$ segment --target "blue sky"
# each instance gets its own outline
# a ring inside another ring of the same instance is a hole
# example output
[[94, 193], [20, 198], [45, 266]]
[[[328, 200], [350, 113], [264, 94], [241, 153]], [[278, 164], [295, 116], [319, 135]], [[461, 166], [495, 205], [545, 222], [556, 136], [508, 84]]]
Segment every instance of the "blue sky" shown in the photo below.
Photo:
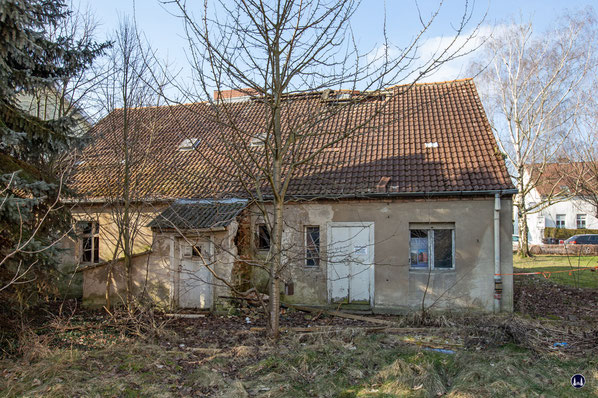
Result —
[[[162, 4], [157, 0], [80, 0], [81, 8], [89, 7], [100, 24], [99, 33], [101, 37], [107, 36], [117, 28], [120, 18], [135, 15], [139, 27], [152, 45], [163, 58], [167, 57], [172, 64], [182, 68], [186, 63], [184, 49], [183, 31], [180, 20], [169, 14], [168, 10], [173, 10], [173, 5]], [[361, 51], [373, 50], [381, 44], [384, 9], [386, 8], [388, 35], [393, 42], [400, 45], [413, 37], [419, 31], [415, 2], [411, 0], [363, 0], [351, 23]], [[471, 28], [487, 14], [482, 26], [486, 33], [496, 24], [507, 23], [513, 18], [532, 19], [537, 31], [544, 29], [560, 14], [567, 10], [577, 10], [592, 4], [592, 1], [570, 0], [566, 2], [555, 0], [477, 0], [474, 5], [473, 22]], [[454, 35], [453, 26], [457, 25], [463, 13], [464, 1], [446, 0], [439, 17], [426, 35], [427, 43], [433, 44], [442, 38], [447, 39]], [[426, 79], [440, 81], [466, 77], [464, 69], [469, 60], [465, 58], [445, 66], [434, 75]], [[420, 0], [419, 5], [425, 17], [437, 6], [438, 1]], [[199, 4], [204, 2], [195, 0]]]

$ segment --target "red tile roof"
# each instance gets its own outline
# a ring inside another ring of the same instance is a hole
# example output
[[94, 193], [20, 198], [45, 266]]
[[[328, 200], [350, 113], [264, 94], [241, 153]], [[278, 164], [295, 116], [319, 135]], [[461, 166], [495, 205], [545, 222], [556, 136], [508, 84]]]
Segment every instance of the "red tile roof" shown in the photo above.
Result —
[[[335, 92], [285, 96], [282, 109], [283, 127], [287, 138], [290, 132], [309, 135], [293, 150], [285, 154], [286, 162], [313, 154], [313, 160], [296, 168], [290, 183], [288, 194], [293, 196], [344, 195], [368, 195], [384, 189], [376, 186], [384, 179], [387, 193], [446, 193], [463, 191], [512, 190], [513, 186], [502, 157], [497, 155], [497, 146], [473, 82], [468, 79], [451, 82], [397, 86], [389, 89], [387, 96], [365, 99], [357, 103], [330, 100]], [[252, 100], [211, 107], [206, 103], [129, 109], [134, 128], [126, 143], [133, 147], [131, 188], [135, 196], [147, 198], [209, 198], [244, 195], [243, 184], [254, 187], [252, 178], [267, 161], [262, 146], [251, 147], [257, 136], [267, 130], [267, 108], [262, 100]], [[82, 153], [82, 163], [72, 178], [71, 185], [78, 192], [94, 198], [115, 197], [123, 188], [122, 124], [124, 111], [120, 109], [113, 112], [98, 123], [90, 133], [93, 142]], [[197, 150], [179, 151], [178, 147], [185, 138], [200, 138]], [[216, 112], [232, 115], [236, 125], [234, 129], [214, 120]], [[348, 139], [339, 140], [348, 128], [356, 130]], [[318, 154], [316, 148], [340, 140]]]
[[530, 183], [537, 191], [542, 196], [547, 197], [551, 196], [590, 195], [598, 191], [598, 167], [595, 163], [583, 162], [573, 162], [566, 161], [562, 162], [536, 164], [525, 168], [530, 177]]

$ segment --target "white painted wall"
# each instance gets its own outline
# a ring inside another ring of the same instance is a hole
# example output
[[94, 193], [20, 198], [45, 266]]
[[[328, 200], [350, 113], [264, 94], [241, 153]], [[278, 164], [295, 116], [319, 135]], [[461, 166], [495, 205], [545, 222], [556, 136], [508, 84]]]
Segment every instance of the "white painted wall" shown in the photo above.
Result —
[[[528, 223], [530, 235], [530, 244], [541, 244], [545, 227], [556, 227], [556, 218], [557, 214], [561, 214], [565, 215], [565, 228], [573, 229], [577, 228], [576, 219], [577, 214], [586, 214], [586, 228], [591, 229], [598, 229], [598, 218], [596, 218], [596, 208], [588, 203], [576, 197], [565, 201], [556, 203], [549, 206], [538, 213], [528, 215]], [[539, 202], [539, 197], [534, 189], [526, 199], [526, 203]]]

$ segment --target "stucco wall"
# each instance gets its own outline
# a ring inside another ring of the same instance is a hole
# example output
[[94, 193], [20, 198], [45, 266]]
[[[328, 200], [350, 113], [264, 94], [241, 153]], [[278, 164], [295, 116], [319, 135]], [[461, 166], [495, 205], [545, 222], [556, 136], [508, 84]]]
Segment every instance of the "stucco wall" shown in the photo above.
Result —
[[[420, 307], [429, 274], [430, 278], [426, 296], [426, 305], [433, 305], [437, 308], [449, 308], [462, 307], [493, 311], [494, 283], [494, 242], [493, 223], [494, 197], [476, 199], [468, 198], [424, 200], [378, 200], [296, 204], [285, 206], [285, 248], [289, 262], [284, 278], [294, 283], [294, 294], [284, 298], [291, 302], [316, 305], [326, 305], [328, 299], [326, 271], [327, 223], [332, 222], [375, 222], [375, 285], [374, 306], [379, 310]], [[455, 269], [426, 271], [409, 270], [409, 223], [455, 223]], [[303, 266], [301, 253], [303, 245], [303, 225], [319, 225], [321, 233], [322, 262], [318, 269], [308, 269]], [[512, 224], [512, 202], [510, 198], [501, 200], [501, 273], [512, 273], [512, 251], [511, 246]], [[506, 275], [503, 279], [503, 293], [502, 310], [512, 311], [512, 277]]]
[[[100, 240], [99, 251], [100, 260], [105, 261], [122, 257], [122, 249], [115, 253], [115, 249], [118, 233], [118, 227], [115, 221], [118, 217], [119, 211], [105, 205], [79, 205], [72, 209], [73, 222], [82, 221], [93, 221], [99, 223], [99, 236]], [[71, 297], [83, 297], [83, 282], [82, 273], [75, 272], [89, 264], [81, 263], [81, 243], [73, 236], [65, 236], [59, 244], [62, 251], [59, 268], [60, 274], [59, 286], [62, 293]], [[139, 214], [139, 219], [134, 223], [140, 227], [137, 229], [133, 253], [139, 253], [147, 251], [152, 245], [152, 231], [145, 226], [166, 206], [158, 204], [150, 206], [146, 205], [135, 209], [133, 213], [135, 217]]]
[[[216, 278], [212, 279], [212, 289], [214, 308], [221, 308], [225, 302], [218, 296], [230, 296], [230, 291], [226, 283], [230, 283], [232, 270], [236, 251], [233, 240], [237, 230], [237, 223], [233, 221], [226, 231], [208, 232], [198, 232], [188, 231], [184, 237], [178, 232], [157, 232], [153, 237], [152, 252], [146, 255], [136, 256], [133, 260], [132, 277], [135, 295], [151, 299], [153, 303], [166, 307], [177, 307], [180, 283], [181, 244], [197, 244], [201, 242], [207, 242], [211, 244], [211, 261], [207, 264], [220, 279]], [[89, 268], [83, 271], [83, 301], [86, 306], [100, 306], [105, 305], [106, 282], [110, 265], [103, 265]], [[112, 267], [112, 275], [110, 279], [110, 299], [113, 304], [122, 303], [126, 295], [124, 268], [122, 260], [115, 263]]]
[[[325, 306], [328, 302], [326, 250], [328, 244], [327, 227], [330, 222], [374, 222], [374, 265], [375, 269], [374, 306], [376, 310], [383, 311], [420, 307], [427, 283], [426, 306], [434, 304], [434, 308], [468, 308], [492, 311], [494, 292], [494, 241], [493, 222], [494, 198], [464, 198], [338, 201], [300, 203], [288, 204], [285, 208], [284, 242], [286, 266], [282, 277], [294, 286], [294, 294], [283, 298], [289, 302]], [[181, 257], [180, 249], [181, 235], [174, 232], [159, 232], [153, 239], [153, 252], [146, 261], [138, 260], [135, 266], [134, 278], [136, 286], [143, 286], [147, 277], [152, 282], [157, 302], [176, 306], [178, 285], [177, 272]], [[409, 269], [410, 223], [455, 223], [455, 269], [426, 271]], [[218, 276], [230, 282], [236, 251], [234, 240], [238, 225], [234, 223], [225, 231], [187, 234], [187, 239], [199, 239], [212, 241], [214, 269]], [[510, 198], [501, 200], [501, 273], [512, 273], [512, 202]], [[305, 225], [320, 226], [321, 263], [318, 268], [304, 268], [304, 229]], [[85, 271], [84, 296], [87, 303], [103, 300], [106, 277], [105, 266]], [[504, 276], [502, 310], [512, 311], [513, 284], [511, 276]], [[216, 308], [224, 302], [217, 297], [231, 294], [225, 283], [215, 279], [213, 292]], [[122, 277], [117, 274], [113, 285], [122, 288]], [[251, 217], [253, 225], [261, 219], [255, 210]]]
[[[168, 240], [155, 240], [150, 253], [133, 257], [131, 274], [133, 283], [133, 294], [138, 297], [151, 300], [154, 304], [165, 307], [169, 306], [172, 288], [172, 275], [169, 262], [170, 246]], [[126, 298], [125, 271], [123, 261], [120, 260], [114, 263], [88, 268], [83, 271], [83, 304], [92, 307], [96, 307], [105, 305], [106, 284], [109, 270], [111, 270], [109, 283], [110, 291], [110, 300], [112, 305], [122, 304]]]

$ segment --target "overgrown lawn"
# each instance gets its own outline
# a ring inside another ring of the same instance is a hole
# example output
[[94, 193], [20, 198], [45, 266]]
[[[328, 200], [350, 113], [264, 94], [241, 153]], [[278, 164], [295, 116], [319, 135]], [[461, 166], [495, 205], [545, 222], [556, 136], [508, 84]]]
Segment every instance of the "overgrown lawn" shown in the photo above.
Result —
[[[585, 267], [594, 267], [598, 266], [598, 257], [594, 256], [581, 256], [577, 257], [571, 256], [536, 256], [528, 258], [524, 258], [514, 255], [513, 260], [514, 272], [542, 272], [550, 280], [556, 283], [569, 286], [576, 287], [598, 289], [598, 272], [594, 272], [590, 270], [579, 270]], [[565, 272], [553, 273], [556, 271], [569, 271]]]
[[[156, 397], [191, 396], [264, 397], [456, 397], [567, 396], [586, 397], [598, 395], [598, 358], [566, 359], [556, 353], [539, 355], [511, 344], [500, 347], [479, 350], [457, 349], [455, 354], [444, 354], [405, 343], [405, 337], [388, 334], [368, 334], [348, 330], [342, 333], [326, 334], [309, 334], [286, 336], [276, 345], [264, 340], [264, 344], [256, 349], [240, 346], [221, 349], [119, 341], [106, 348], [97, 348], [87, 351], [61, 348], [53, 350], [40, 359], [3, 360], [0, 364], [3, 371], [0, 387], [3, 396], [16, 397], [26, 396], [33, 397], [50, 396], [61, 397], [106, 396], [129, 397], [149, 396]], [[577, 392], [570, 385], [570, 377], [576, 373], [584, 374], [588, 384]]]

